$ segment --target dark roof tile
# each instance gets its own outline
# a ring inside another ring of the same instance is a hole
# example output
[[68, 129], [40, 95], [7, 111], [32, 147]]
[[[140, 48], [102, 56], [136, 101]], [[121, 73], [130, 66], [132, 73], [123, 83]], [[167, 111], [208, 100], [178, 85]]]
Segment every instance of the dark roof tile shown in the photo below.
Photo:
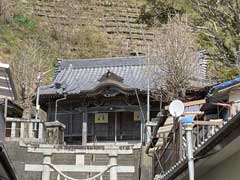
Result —
[[[70, 94], [77, 94], [83, 91], [87, 91], [93, 89], [100, 83], [99, 80], [103, 75], [109, 71], [124, 79], [122, 83], [131, 88], [135, 88], [141, 90], [146, 90], [147, 86], [147, 80], [148, 78], [146, 70], [145, 57], [118, 57], [116, 58], [106, 58], [92, 59], [66, 60], [62, 59], [58, 64], [56, 75], [54, 82], [50, 85], [41, 87], [40, 90], [40, 94], [53, 94], [60, 93], [64, 92]], [[153, 69], [160, 69], [153, 66]], [[60, 89], [56, 88], [61, 85]], [[164, 72], [160, 72], [157, 74], [161, 74]], [[154, 83], [150, 86], [154, 87]], [[152, 79], [155, 77], [149, 77]], [[161, 82], [160, 80], [159, 86]]]

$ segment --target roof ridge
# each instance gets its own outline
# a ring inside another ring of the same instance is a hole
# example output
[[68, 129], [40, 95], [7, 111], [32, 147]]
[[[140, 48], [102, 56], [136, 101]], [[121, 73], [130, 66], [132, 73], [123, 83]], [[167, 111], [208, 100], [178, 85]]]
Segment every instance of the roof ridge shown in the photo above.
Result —
[[67, 60], [67, 59], [61, 61], [60, 69], [64, 69], [68, 67], [71, 63], [73, 67], [73, 69], [87, 68], [98, 67], [109, 67], [128, 66], [136, 66], [143, 65], [145, 56], [131, 56], [129, 57], [123, 57], [105, 58], [86, 59], [71, 59]]
[[109, 60], [124, 59], [134, 59], [143, 58], [147, 56], [120, 56], [118, 57], [108, 57], [102, 58], [104, 57], [95, 58], [91, 58], [75, 59], [69, 59], [59, 58], [57, 59], [63, 62], [64, 61], [86, 61], [101, 60]]

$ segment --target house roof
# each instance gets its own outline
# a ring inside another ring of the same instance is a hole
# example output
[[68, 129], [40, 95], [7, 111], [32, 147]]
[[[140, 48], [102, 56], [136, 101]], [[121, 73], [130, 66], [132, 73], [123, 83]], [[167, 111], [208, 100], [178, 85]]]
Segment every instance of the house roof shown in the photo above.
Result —
[[17, 99], [17, 95], [15, 87], [12, 76], [9, 64], [5, 64], [0, 62], [0, 97], [9, 98], [7, 99], [13, 100]]
[[[67, 93], [68, 94], [77, 94], [93, 90], [102, 85], [108, 85], [112, 83], [120, 88], [128, 89], [130, 90], [137, 89], [144, 92], [147, 88], [147, 83], [148, 75], [146, 61], [146, 57], [138, 57], [124, 57], [108, 58], [88, 59], [70, 60], [60, 59], [57, 67], [54, 81], [49, 85], [40, 87], [40, 95], [50, 95]], [[108, 81], [102, 82], [101, 80], [108, 72], [112, 73], [114, 77], [118, 77], [112, 81]], [[150, 79], [151, 85], [150, 83], [151, 88], [156, 87], [153, 81], [151, 81], [154, 77], [151, 76]], [[154, 66], [150, 65], [154, 70], [158, 69]], [[165, 72], [159, 71], [158, 76]], [[160, 85], [160, 81], [158, 85]]]
[[217, 92], [221, 90], [227, 89], [228, 87], [228, 89], [232, 87], [240, 84], [240, 77], [236, 78], [232, 80], [227, 81], [214, 86], [213, 86], [211, 90], [209, 91], [208, 96], [211, 96]]

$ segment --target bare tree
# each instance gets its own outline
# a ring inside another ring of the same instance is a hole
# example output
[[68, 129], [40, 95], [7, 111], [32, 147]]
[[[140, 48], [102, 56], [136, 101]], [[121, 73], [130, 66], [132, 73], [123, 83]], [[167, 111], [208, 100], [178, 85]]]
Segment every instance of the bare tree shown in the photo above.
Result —
[[[38, 44], [37, 40], [29, 40], [26, 42], [21, 43], [21, 47], [17, 48], [17, 51], [14, 56], [10, 61], [9, 63], [10, 63], [13, 69], [13, 74], [15, 81], [20, 102], [27, 111], [30, 111], [32, 104], [32, 99], [35, 94], [36, 85], [36, 81], [37, 75], [39, 72], [43, 72], [47, 71], [52, 68], [52, 63], [51, 61], [47, 61], [48, 57], [47, 53], [43, 51], [43, 48]], [[49, 79], [45, 79], [46, 82]]]
[[150, 63], [154, 65], [150, 72], [154, 82], [156, 91], [169, 100], [177, 98], [180, 99], [184, 99], [186, 95], [187, 88], [189, 88], [191, 79], [195, 76], [196, 72], [196, 66], [198, 62], [196, 54], [196, 39], [189, 26], [178, 18], [172, 19], [169, 23], [164, 26], [158, 31], [156, 31], [155, 36], [151, 50], [149, 53]]

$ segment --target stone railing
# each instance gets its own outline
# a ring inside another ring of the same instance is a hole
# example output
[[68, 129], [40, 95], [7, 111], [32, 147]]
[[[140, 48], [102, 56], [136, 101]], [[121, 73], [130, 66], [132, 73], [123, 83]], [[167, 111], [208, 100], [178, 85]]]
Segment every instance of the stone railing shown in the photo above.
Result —
[[20, 139], [28, 141], [31, 141], [42, 142], [44, 138], [43, 137], [44, 128], [43, 123], [42, 121], [38, 119], [38, 120], [33, 119], [29, 120], [18, 118], [6, 118], [6, 128], [5, 139], [8, 141], [19, 141]]

